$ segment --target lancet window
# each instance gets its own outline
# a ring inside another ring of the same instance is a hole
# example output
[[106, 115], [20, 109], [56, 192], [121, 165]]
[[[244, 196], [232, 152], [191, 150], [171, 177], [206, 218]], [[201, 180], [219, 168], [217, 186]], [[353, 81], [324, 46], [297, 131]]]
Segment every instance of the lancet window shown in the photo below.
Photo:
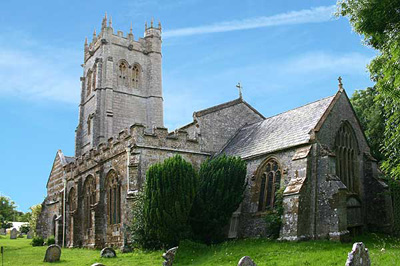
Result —
[[128, 82], [128, 64], [125, 62], [123, 61], [119, 63], [118, 68], [118, 85], [121, 86], [127, 86]]
[[92, 84], [93, 86], [92, 81], [93, 83], [92, 78], [92, 70], [90, 70], [87, 72], [86, 81], [86, 85], [87, 95], [89, 95], [91, 93], [92, 89]]
[[88, 229], [92, 228], [93, 222], [91, 210], [92, 206], [95, 204], [96, 194], [95, 184], [95, 180], [92, 176], [88, 176], [85, 181], [84, 186], [84, 220], [85, 228]]
[[140, 77], [140, 67], [138, 65], [134, 65], [132, 69], [132, 70], [131, 74], [132, 73], [131, 77], [132, 87], [136, 89], [140, 88], [139, 87]]
[[110, 172], [107, 176], [107, 211], [108, 223], [111, 224], [119, 224], [121, 221], [121, 187], [119, 182], [118, 177], [115, 171], [110, 171]]
[[76, 192], [75, 188], [71, 188], [69, 192], [68, 197], [69, 211], [72, 212], [76, 210], [77, 206]]
[[356, 173], [357, 169], [356, 165], [358, 153], [358, 147], [356, 138], [353, 130], [351, 126], [348, 122], [344, 122], [339, 129], [336, 135], [335, 141], [336, 163], [336, 173], [349, 190], [356, 193], [357, 187], [357, 175]]
[[259, 179], [260, 184], [259, 199], [258, 211], [264, 211], [268, 209], [272, 209], [274, 206], [275, 197], [275, 193], [279, 190], [280, 186], [281, 179], [282, 173], [281, 168], [278, 162], [274, 159], [270, 159], [263, 167]]

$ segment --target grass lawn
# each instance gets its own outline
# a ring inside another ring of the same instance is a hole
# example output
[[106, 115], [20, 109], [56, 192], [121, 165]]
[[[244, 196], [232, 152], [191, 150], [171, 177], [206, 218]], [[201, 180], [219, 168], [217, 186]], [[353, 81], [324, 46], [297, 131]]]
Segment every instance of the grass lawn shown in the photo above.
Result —
[[[243, 256], [249, 256], [260, 266], [266, 265], [270, 266], [275, 265], [344, 265], [347, 258], [347, 254], [351, 249], [353, 243], [337, 243], [326, 241], [290, 242], [280, 242], [261, 239], [248, 239], [227, 242], [209, 247], [187, 241], [181, 243], [174, 265], [237, 265], [238, 260]], [[117, 252], [117, 258], [101, 259], [99, 250], [77, 249], [67, 249], [62, 249], [61, 261], [55, 265], [89, 266], [98, 261], [108, 266], [115, 265], [162, 265], [161, 251], [136, 251], [132, 253], [124, 254]], [[43, 261], [46, 247], [33, 247], [29, 245], [31, 240], [19, 238], [11, 241], [8, 237], [0, 236], [0, 246], [4, 246], [4, 265], [18, 266], [23, 265], [54, 265]], [[353, 240], [364, 242], [369, 250], [371, 258], [372, 265], [400, 265], [400, 239], [392, 238], [370, 234]], [[382, 247], [386, 251], [381, 251]]]

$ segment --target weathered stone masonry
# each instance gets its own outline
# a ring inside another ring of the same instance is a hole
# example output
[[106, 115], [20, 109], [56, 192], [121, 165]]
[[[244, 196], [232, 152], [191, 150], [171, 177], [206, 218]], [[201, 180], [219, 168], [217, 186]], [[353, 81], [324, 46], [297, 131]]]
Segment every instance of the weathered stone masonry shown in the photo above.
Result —
[[280, 238], [286, 240], [293, 240], [327, 238], [333, 240], [345, 239], [366, 229], [376, 231], [390, 232], [393, 224], [391, 199], [387, 192], [388, 186], [380, 179], [376, 162], [372, 156], [356, 115], [342, 86], [335, 95], [271, 117], [266, 118], [241, 98], [193, 113], [193, 122], [171, 132], [163, 127], [163, 108], [161, 66], [161, 25], [146, 27], [144, 38], [134, 39], [132, 31], [125, 36], [119, 31], [115, 35], [110, 20], [109, 25], [104, 17], [100, 34], [94, 34], [91, 44], [85, 43], [79, 121], [76, 133], [75, 157], [68, 157], [58, 150], [47, 184], [47, 196], [42, 205], [42, 211], [37, 230], [45, 238], [54, 235], [58, 244], [73, 247], [85, 247], [124, 246], [130, 243], [130, 235], [127, 229], [131, 222], [136, 193], [144, 186], [146, 170], [153, 164], [178, 154], [198, 168], [205, 159], [224, 153], [242, 157], [247, 163], [247, 180], [248, 184], [242, 204], [233, 214], [227, 234], [228, 238], [264, 236], [266, 232], [265, 216], [275, 205], [275, 192], [284, 187], [283, 200], [284, 210]]

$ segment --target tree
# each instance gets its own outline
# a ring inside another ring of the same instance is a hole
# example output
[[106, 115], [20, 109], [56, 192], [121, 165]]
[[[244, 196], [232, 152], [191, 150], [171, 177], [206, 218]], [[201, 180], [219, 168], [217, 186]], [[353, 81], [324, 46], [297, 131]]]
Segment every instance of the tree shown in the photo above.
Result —
[[225, 155], [213, 159], [207, 160], [201, 165], [199, 173], [200, 182], [199, 189], [194, 202], [191, 213], [191, 223], [193, 232], [196, 238], [208, 244], [218, 242], [224, 239], [224, 229], [228, 224], [232, 214], [239, 206], [243, 199], [243, 195], [246, 185], [245, 179], [246, 177], [246, 164], [240, 157], [228, 157]]
[[189, 215], [196, 192], [197, 184], [197, 176], [196, 172], [190, 163], [186, 162], [181, 156], [177, 155], [167, 159], [162, 163], [158, 163], [151, 166], [146, 173], [146, 182], [144, 194], [143, 214], [143, 218], [145, 226], [144, 230], [147, 235], [147, 239], [153, 239], [153, 248], [157, 248], [157, 241], [160, 247], [169, 247], [178, 244], [180, 240], [189, 237], [191, 231], [188, 222]]
[[370, 146], [372, 155], [380, 162], [385, 158], [381, 150], [384, 142], [385, 121], [384, 114], [384, 106], [377, 97], [378, 93], [376, 88], [370, 87], [364, 90], [358, 90], [354, 92], [350, 100], [363, 128], [369, 144]]
[[0, 195], [0, 227], [3, 228], [8, 228], [12, 226], [10, 222], [14, 221], [14, 218], [16, 213], [16, 209], [15, 202], [13, 201], [9, 198], [5, 196]]
[[31, 213], [32, 213], [29, 220], [29, 225], [31, 229], [32, 230], [33, 230], [35, 237], [37, 234], [37, 222], [41, 213], [42, 207], [42, 205], [40, 204], [38, 204], [31, 207], [30, 206]]
[[370, 74], [372, 80], [376, 82], [376, 87], [378, 94], [376, 98], [384, 107], [385, 131], [381, 151], [385, 158], [382, 163], [382, 167], [385, 172], [393, 178], [400, 179], [400, 118], [399, 110], [400, 100], [400, 14], [400, 0], [344, 0], [338, 2], [338, 15], [345, 16], [349, 18], [350, 23], [355, 31], [363, 36], [365, 44], [379, 51], [379, 53], [372, 61], [368, 67]]

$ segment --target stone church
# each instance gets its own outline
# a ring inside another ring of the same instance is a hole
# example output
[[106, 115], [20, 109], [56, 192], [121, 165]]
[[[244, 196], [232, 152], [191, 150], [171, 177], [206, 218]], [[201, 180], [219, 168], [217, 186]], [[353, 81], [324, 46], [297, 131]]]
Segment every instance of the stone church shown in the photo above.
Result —
[[333, 95], [271, 117], [265, 117], [240, 97], [234, 100], [193, 113], [193, 121], [182, 127], [170, 132], [164, 127], [163, 120], [161, 25], [146, 24], [144, 38], [135, 38], [131, 30], [126, 36], [120, 31], [114, 32], [111, 21], [104, 17], [99, 35], [94, 32], [92, 42], [85, 41], [79, 120], [76, 132], [75, 157], [65, 156], [60, 149], [56, 154], [47, 184], [47, 196], [42, 204], [42, 211], [37, 230], [42, 237], [55, 236], [57, 243], [70, 247], [85, 247], [124, 246], [130, 242], [129, 227], [136, 194], [144, 185], [146, 170], [152, 165], [178, 153], [197, 168], [207, 158], [221, 154], [239, 156], [247, 162], [247, 186], [244, 199], [238, 210], [233, 213], [226, 237], [234, 238], [265, 236], [265, 216], [267, 211], [274, 207], [275, 194], [279, 188], [284, 189], [283, 196], [284, 211], [280, 236], [282, 240], [323, 239], [339, 240], [366, 230], [390, 232], [393, 224], [392, 205], [387, 186], [380, 178], [376, 160], [370, 155], [370, 149], [348, 97], [340, 82], [338, 91]]

